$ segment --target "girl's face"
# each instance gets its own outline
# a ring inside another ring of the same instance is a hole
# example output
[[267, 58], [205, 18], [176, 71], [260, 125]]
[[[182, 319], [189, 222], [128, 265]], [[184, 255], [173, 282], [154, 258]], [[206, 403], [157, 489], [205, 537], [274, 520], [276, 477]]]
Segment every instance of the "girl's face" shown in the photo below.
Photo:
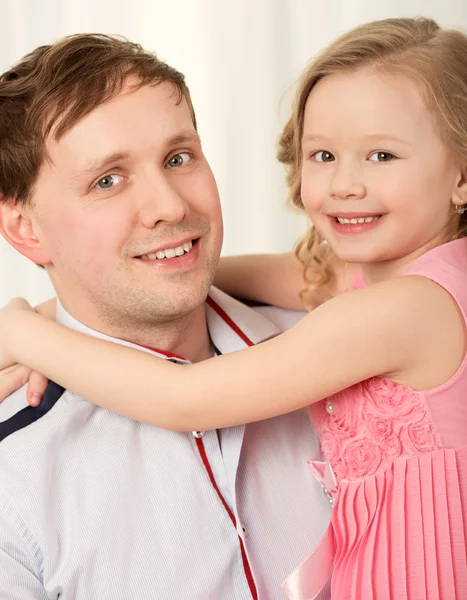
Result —
[[381, 74], [369, 69], [326, 76], [314, 88], [307, 101], [304, 118], [302, 182], [301, 194], [304, 206], [314, 225], [330, 245], [338, 257], [348, 262], [391, 265], [392, 270], [397, 264], [402, 266], [431, 248], [450, 239], [455, 208], [453, 202], [463, 193], [464, 183], [460, 161], [454, 157], [437, 133], [434, 122], [415, 84], [404, 76]]

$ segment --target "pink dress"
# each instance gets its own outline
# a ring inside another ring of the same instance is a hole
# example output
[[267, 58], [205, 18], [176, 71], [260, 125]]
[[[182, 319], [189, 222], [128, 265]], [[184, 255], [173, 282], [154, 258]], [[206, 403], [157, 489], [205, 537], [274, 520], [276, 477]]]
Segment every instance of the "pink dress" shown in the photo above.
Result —
[[[327, 464], [310, 463], [311, 470], [321, 475], [333, 505], [330, 527], [317, 549], [289, 577], [284, 586], [287, 596], [294, 600], [310, 600], [315, 597], [333, 567], [331, 586], [333, 600], [467, 600], [467, 354], [457, 372], [445, 383], [433, 389], [419, 391], [376, 376], [312, 406], [309, 413], [321, 440]], [[431, 250], [412, 264], [405, 274], [426, 276], [446, 289], [456, 301], [467, 326], [467, 238], [462, 238]], [[365, 286], [362, 276], [354, 287]]]

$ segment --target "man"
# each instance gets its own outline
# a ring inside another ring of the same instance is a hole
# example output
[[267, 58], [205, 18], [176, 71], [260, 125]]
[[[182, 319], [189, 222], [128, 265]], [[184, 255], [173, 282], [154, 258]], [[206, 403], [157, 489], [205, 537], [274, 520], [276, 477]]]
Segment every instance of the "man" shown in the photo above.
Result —
[[[58, 295], [57, 320], [66, 326], [178, 362], [197, 361], [263, 341], [281, 331], [270, 318], [211, 288], [222, 242], [222, 220], [216, 184], [202, 151], [190, 97], [182, 75], [132, 43], [104, 36], [78, 35], [36, 50], [0, 79], [0, 191], [1, 195], [0, 228], [7, 241], [30, 260], [46, 268]], [[0, 593], [1, 599], [191, 599], [195, 600], [282, 599], [281, 581], [315, 547], [327, 525], [330, 505], [305, 463], [320, 453], [305, 410], [243, 427], [189, 434], [161, 430], [105, 411], [50, 382], [40, 407], [28, 406], [24, 387], [0, 404]], [[270, 308], [270, 317], [293, 320], [288, 314]]]

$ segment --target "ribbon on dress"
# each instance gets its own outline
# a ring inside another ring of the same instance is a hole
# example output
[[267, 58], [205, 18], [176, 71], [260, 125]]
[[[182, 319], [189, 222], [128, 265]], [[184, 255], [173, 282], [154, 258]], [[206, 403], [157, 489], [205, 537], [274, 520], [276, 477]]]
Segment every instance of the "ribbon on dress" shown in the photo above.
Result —
[[[328, 581], [332, 571], [335, 551], [335, 539], [332, 524], [330, 524], [314, 551], [287, 577], [283, 584], [284, 591], [289, 600], [314, 600]], [[318, 461], [309, 461], [308, 466], [317, 479], [323, 486], [325, 494], [329, 497], [334, 497], [337, 491], [337, 481], [329, 463]]]
[[316, 598], [328, 580], [332, 570], [335, 549], [334, 532], [332, 526], [329, 525], [324, 535], [316, 548], [287, 578], [283, 584], [283, 589], [286, 595], [289, 600], [312, 600]]

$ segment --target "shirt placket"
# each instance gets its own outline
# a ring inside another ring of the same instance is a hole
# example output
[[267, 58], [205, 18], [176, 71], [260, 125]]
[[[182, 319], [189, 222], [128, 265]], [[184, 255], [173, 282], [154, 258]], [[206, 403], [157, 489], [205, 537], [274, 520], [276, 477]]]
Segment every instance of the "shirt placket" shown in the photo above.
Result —
[[[251, 596], [253, 600], [258, 600], [258, 595], [250, 565], [248, 560], [243, 537], [243, 528], [238, 522], [233, 510], [221, 490], [212, 465], [216, 463], [224, 465], [223, 461], [218, 438], [216, 431], [202, 432], [204, 431], [193, 431], [192, 435], [201, 459], [205, 468], [212, 485], [220, 500], [233, 526], [237, 532], [245, 577], [247, 581]], [[228, 491], [224, 467], [222, 467], [223, 476], [220, 479], [224, 481], [224, 486]], [[212, 464], [208, 453], [207, 448], [214, 452]], [[231, 497], [230, 491], [228, 492], [229, 500]], [[212, 440], [214, 435], [216, 443]], [[218, 462], [216, 453], [220, 459]], [[217, 471], [219, 474], [219, 467]]]

